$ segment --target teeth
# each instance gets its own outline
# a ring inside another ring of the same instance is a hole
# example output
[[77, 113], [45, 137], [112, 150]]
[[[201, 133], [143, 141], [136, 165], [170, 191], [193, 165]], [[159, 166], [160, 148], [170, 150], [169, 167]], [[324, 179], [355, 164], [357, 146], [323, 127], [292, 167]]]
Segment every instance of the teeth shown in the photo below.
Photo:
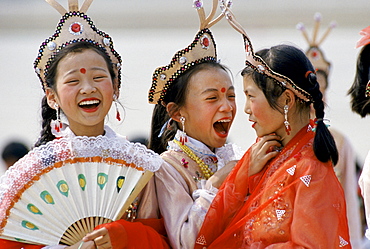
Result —
[[226, 123], [227, 122], [231, 122], [231, 119], [222, 119], [224, 120], [220, 120], [216, 122], [221, 122]]
[[101, 102], [98, 100], [90, 100], [86, 101], [82, 101], [80, 104], [79, 102], [80, 107], [82, 105], [87, 105], [98, 104]]

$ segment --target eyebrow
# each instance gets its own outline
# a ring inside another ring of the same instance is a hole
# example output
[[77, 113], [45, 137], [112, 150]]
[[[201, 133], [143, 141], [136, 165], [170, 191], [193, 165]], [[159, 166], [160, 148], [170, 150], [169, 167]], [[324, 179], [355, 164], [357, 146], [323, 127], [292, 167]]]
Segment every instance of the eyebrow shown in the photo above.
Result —
[[[93, 68], [89, 68], [89, 70], [101, 71], [106, 72], [108, 71], [101, 67], [91, 67]], [[73, 69], [69, 71], [65, 74], [64, 73], [64, 77], [74, 73], [78, 71], [78, 69]]]
[[105, 68], [99, 67], [92, 67], [91, 70], [96, 70], [101, 71], [108, 72]]
[[[218, 92], [219, 90], [215, 88], [209, 88], [200, 93], [203, 94], [204, 94], [208, 92]], [[228, 89], [228, 92], [230, 90], [234, 90], [234, 86], [230, 86]]]

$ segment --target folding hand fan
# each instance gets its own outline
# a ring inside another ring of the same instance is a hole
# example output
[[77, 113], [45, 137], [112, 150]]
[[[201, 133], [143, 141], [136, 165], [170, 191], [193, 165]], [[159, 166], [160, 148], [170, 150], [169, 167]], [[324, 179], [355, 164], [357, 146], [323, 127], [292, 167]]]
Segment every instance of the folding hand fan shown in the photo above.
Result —
[[152, 176], [162, 163], [162, 159], [156, 154], [140, 144], [134, 144], [121, 137], [109, 138], [100, 135], [99, 137], [81, 137], [57, 139], [34, 149], [8, 170], [4, 176], [0, 178], [0, 237], [11, 240], [21, 241], [26, 243], [52, 245], [61, 243], [69, 245], [77, 243], [88, 232], [92, 231], [95, 226], [119, 219]]

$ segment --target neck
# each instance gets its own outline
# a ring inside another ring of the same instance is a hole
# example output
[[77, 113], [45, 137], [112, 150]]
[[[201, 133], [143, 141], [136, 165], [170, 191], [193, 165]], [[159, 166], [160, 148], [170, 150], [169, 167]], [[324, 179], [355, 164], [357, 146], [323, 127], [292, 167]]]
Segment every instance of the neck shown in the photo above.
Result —
[[80, 129], [72, 126], [70, 126], [71, 131], [77, 136], [81, 136], [94, 137], [105, 134], [104, 125], [102, 127], [98, 127], [94, 126], [90, 127], [84, 127], [84, 129]]
[[282, 138], [281, 141], [282, 145], [285, 146], [286, 146], [287, 143], [296, 136], [296, 135], [301, 129], [309, 124], [309, 118], [300, 118], [300, 117], [295, 120], [293, 120], [290, 122], [291, 130], [289, 135], [287, 134], [285, 130], [285, 125], [281, 132], [278, 132], [281, 134], [277, 134]]

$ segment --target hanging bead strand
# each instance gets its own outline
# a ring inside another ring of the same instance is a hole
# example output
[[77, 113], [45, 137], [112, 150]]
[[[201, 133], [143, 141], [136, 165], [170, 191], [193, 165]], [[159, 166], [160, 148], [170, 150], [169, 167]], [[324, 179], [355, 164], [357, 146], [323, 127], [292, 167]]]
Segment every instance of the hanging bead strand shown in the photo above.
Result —
[[205, 164], [203, 160], [196, 155], [194, 153], [189, 147], [183, 144], [177, 140], [173, 140], [182, 150], [185, 153], [193, 160], [198, 164], [204, 176], [207, 180], [214, 174], [211, 170], [207, 164]]

